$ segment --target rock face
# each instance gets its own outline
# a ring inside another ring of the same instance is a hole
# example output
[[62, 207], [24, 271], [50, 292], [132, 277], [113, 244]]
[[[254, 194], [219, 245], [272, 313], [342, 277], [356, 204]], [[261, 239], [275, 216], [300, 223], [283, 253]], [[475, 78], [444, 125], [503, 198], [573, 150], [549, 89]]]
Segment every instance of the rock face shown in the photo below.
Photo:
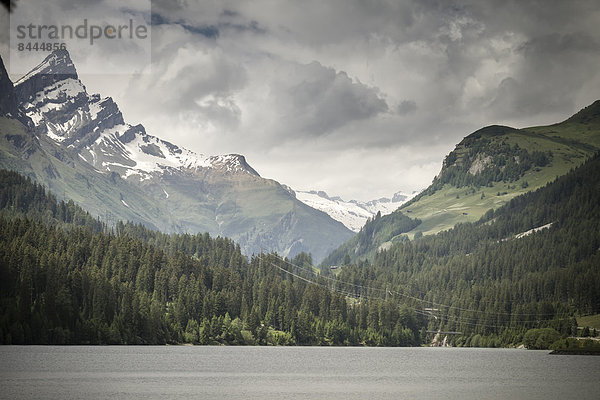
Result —
[[[48, 139], [61, 152], [67, 152], [96, 171], [126, 183], [133, 192], [143, 192], [161, 215], [148, 218], [138, 217], [146, 214], [137, 198], [127, 190], [119, 193], [119, 202], [125, 214], [133, 214], [134, 219], [168, 232], [208, 232], [213, 235], [227, 236], [238, 242], [246, 254], [258, 253], [262, 250], [293, 256], [302, 251], [311, 252], [315, 260], [319, 260], [352, 235], [348, 229], [325, 214], [301, 203], [284, 187], [275, 181], [264, 179], [250, 166], [242, 155], [234, 154], [213, 156], [198, 154], [148, 134], [142, 125], [133, 125], [126, 123], [116, 103], [109, 97], [103, 98], [96, 94], [88, 94], [67, 51], [63, 50], [52, 53], [40, 64], [15, 84], [16, 99], [31, 122], [38, 137]], [[86, 200], [82, 198], [81, 205], [86, 207]]]
[[85, 87], [79, 79], [75, 67], [65, 49], [51, 54], [39, 65], [17, 82], [15, 89], [19, 102], [36, 127], [38, 133], [46, 135], [57, 143], [76, 151], [81, 158], [99, 170], [117, 173], [124, 178], [136, 177], [137, 180], [149, 179], [157, 172], [173, 171], [172, 169], [195, 171], [206, 168], [227, 173], [246, 173], [258, 176], [255, 170], [250, 167], [241, 155], [211, 156], [207, 157], [182, 148], [153, 136], [148, 135], [141, 123], [135, 126], [125, 123], [117, 104], [109, 97], [102, 98], [97, 94], [88, 94]]
[[70, 79], [77, 80], [77, 72], [67, 50], [59, 50], [52, 53], [30, 72], [16, 82], [16, 86], [18, 86], [17, 93], [20, 101], [29, 100], [27, 97], [28, 94], [35, 94], [49, 87], [58, 82], [65, 81]]
[[6, 116], [10, 118], [16, 118], [25, 124], [27, 124], [28, 120], [24, 115], [19, 108], [17, 97], [15, 93], [13, 84], [9, 78], [2, 59], [0, 57], [0, 116]]

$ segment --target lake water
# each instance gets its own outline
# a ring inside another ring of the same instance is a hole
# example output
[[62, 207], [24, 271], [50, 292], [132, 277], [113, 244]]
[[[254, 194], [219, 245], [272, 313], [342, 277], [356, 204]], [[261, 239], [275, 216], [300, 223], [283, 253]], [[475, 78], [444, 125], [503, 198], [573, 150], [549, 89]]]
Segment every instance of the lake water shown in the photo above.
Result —
[[109, 347], [93, 346], [0, 346], [0, 399], [304, 399], [516, 399], [600, 399], [600, 356], [554, 356], [545, 351], [531, 351], [511, 349], [285, 347], [121, 346]]

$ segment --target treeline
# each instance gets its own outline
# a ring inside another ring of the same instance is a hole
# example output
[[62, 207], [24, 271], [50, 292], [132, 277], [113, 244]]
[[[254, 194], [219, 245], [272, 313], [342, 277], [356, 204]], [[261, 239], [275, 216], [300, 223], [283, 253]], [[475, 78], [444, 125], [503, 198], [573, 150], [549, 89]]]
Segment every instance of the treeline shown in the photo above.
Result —
[[[461, 332], [450, 337], [452, 345], [493, 347], [522, 343], [529, 329], [552, 328], [563, 338], [577, 332], [575, 316], [600, 313], [600, 156], [596, 156], [582, 166], [533, 193], [518, 197], [496, 211], [491, 210], [477, 223], [458, 225], [448, 232], [393, 244], [388, 250], [377, 252], [373, 262], [361, 261], [315, 275], [310, 256], [302, 253], [293, 260], [285, 260], [272, 253], [247, 259], [233, 241], [204, 234], [168, 235], [124, 222], [108, 228], [72, 203], [59, 203], [40, 186], [12, 172], [0, 171], [0, 343], [145, 344], [182, 343], [210, 344], [349, 345], [409, 346], [427, 343], [437, 331]], [[398, 213], [398, 229], [404, 231], [417, 222]], [[378, 216], [363, 231], [365, 235], [377, 235]], [[546, 228], [517, 239], [518, 234], [550, 224]]]
[[101, 232], [105, 226], [97, 219], [92, 218], [90, 214], [83, 210], [72, 201], [58, 201], [52, 193], [47, 193], [43, 186], [34, 182], [28, 177], [24, 177], [14, 172], [0, 169], [0, 214], [11, 216], [27, 216], [42, 223], [67, 225], [84, 226], [94, 232]]
[[[576, 334], [576, 322], [573, 316], [600, 313], [600, 170], [600, 157], [596, 156], [579, 168], [536, 191], [516, 198], [496, 211], [490, 210], [478, 223], [457, 225], [454, 229], [410, 242], [396, 244], [386, 251], [379, 252], [372, 263], [362, 262], [337, 272], [336, 280], [347, 282], [371, 282], [370, 286], [391, 288], [397, 301], [418, 310], [428, 309], [429, 330], [457, 331], [464, 334], [451, 337], [456, 345], [496, 346], [522, 342], [524, 333], [531, 328], [553, 328], [563, 335]], [[550, 224], [547, 228], [519, 238], [515, 235]], [[346, 288], [360, 292], [362, 288], [353, 287]]]
[[[424, 319], [409, 308], [398, 308], [395, 302], [375, 299], [368, 301], [358, 301], [336, 292], [323, 277], [310, 283], [291, 274], [290, 265], [276, 255], [261, 255], [248, 260], [231, 240], [211, 237], [207, 234], [189, 235], [167, 235], [149, 230], [139, 225], [121, 223], [108, 228], [72, 203], [59, 203], [40, 186], [12, 172], [0, 171], [2, 211], [0, 217], [0, 344], [153, 344], [176, 343], [216, 344], [380, 345], [401, 346], [419, 345], [425, 336]], [[301, 253], [292, 263], [309, 267], [310, 256]]]

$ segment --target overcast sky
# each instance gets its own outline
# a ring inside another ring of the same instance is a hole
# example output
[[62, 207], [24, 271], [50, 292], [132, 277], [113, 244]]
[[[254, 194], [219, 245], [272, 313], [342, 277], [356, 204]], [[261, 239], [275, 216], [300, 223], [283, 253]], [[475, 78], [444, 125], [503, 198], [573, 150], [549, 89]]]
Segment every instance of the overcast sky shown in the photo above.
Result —
[[[600, 8], [595, 1], [364, 1], [356, 0], [322, 1], [163, 1], [152, 1], [152, 61], [140, 74], [119, 76], [79, 75], [89, 91], [114, 98], [129, 124], [143, 123], [149, 133], [204, 154], [241, 153], [261, 175], [299, 189], [318, 189], [348, 199], [366, 200], [426, 188], [440, 169], [443, 158], [465, 136], [484, 125], [501, 124], [519, 127], [553, 123], [564, 119], [600, 97]], [[4, 32], [2, 54], [5, 58], [7, 36]], [[85, 64], [87, 60], [74, 58], [76, 66]]]

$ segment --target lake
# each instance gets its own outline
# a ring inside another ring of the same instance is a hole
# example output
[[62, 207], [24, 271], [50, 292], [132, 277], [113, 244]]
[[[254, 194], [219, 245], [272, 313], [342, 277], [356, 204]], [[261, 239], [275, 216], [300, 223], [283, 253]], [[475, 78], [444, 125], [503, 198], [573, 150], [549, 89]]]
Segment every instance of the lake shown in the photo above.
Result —
[[286, 347], [119, 346], [0, 346], [0, 399], [262, 399], [466, 399], [600, 399], [600, 356], [554, 356], [545, 351], [532, 351], [512, 349], [287, 347]]

